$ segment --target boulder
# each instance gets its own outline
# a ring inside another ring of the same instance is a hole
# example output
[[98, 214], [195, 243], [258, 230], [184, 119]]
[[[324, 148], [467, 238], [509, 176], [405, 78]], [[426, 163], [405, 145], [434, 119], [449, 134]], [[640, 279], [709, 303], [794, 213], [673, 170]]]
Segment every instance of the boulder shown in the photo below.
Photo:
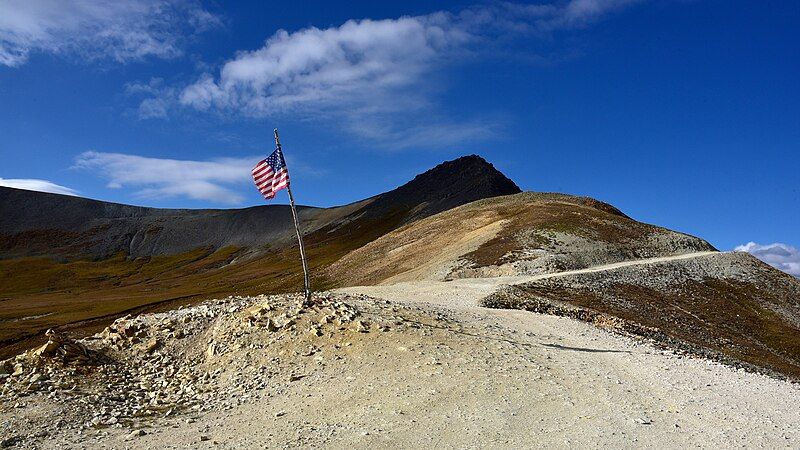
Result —
[[14, 365], [11, 359], [8, 359], [0, 361], [0, 374], [11, 374], [14, 370]]
[[143, 436], [147, 433], [145, 431], [141, 429], [138, 429], [131, 432], [127, 435], [127, 439], [132, 439], [138, 437]]
[[355, 330], [360, 333], [367, 333], [369, 330], [368, 324], [363, 321], [359, 320], [355, 322]]
[[61, 342], [52, 340], [48, 340], [48, 342], [44, 344], [40, 347], [33, 351], [35, 355], [41, 357], [47, 357], [52, 356], [61, 345]]
[[145, 353], [151, 353], [157, 349], [161, 346], [161, 342], [157, 339], [154, 338], [150, 340], [145, 344], [145, 350], [144, 348]]

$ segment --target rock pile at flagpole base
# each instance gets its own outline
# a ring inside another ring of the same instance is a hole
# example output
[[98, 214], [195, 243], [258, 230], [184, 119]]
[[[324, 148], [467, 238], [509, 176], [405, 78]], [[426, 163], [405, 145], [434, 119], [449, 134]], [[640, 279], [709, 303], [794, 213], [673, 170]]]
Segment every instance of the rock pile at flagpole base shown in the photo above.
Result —
[[[152, 419], [233, 408], [251, 399], [259, 398], [270, 386], [302, 379], [326, 358], [342, 359], [339, 352], [347, 343], [349, 335], [405, 327], [403, 319], [372, 316], [365, 318], [358, 306], [359, 298], [333, 294], [315, 297], [313, 305], [304, 306], [304, 295], [292, 295], [224, 298], [168, 312], [121, 318], [99, 333], [81, 340], [73, 340], [49, 331], [47, 344], [0, 363], [0, 411], [21, 408], [43, 401], [55, 403], [63, 413], [59, 418], [43, 423], [38, 433], [16, 439], [36, 440], [62, 428], [88, 433], [111, 427], [139, 429]], [[325, 335], [341, 340], [322, 351], [315, 343]]]

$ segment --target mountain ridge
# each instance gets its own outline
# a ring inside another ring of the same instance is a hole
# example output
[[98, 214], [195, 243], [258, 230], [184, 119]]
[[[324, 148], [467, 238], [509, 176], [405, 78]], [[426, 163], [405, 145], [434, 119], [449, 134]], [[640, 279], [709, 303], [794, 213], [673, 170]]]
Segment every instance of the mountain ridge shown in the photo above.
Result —
[[[56, 256], [68, 259], [79, 257], [105, 258], [121, 251], [133, 257], [175, 254], [203, 247], [215, 249], [231, 246], [253, 249], [265, 246], [290, 245], [294, 234], [289, 205], [262, 205], [236, 209], [172, 209], [135, 206], [63, 195], [0, 187], [0, 258], [35, 256]], [[298, 205], [298, 214], [304, 233], [308, 234], [325, 227], [331, 228], [363, 218], [374, 219], [393, 214], [403, 215], [397, 226], [477, 199], [520, 192], [519, 187], [478, 155], [470, 155], [440, 164], [395, 189], [344, 205], [324, 208]]]

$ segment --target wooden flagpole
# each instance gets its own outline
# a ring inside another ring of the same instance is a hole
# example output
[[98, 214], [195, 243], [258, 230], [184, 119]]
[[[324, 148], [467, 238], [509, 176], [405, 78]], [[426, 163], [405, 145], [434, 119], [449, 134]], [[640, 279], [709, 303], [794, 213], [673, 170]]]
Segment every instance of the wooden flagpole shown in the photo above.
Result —
[[[287, 186], [287, 190], [290, 201], [291, 210], [299, 244], [301, 258], [304, 277], [305, 301], [308, 302], [311, 300], [311, 291], [307, 263], [305, 253], [304, 245], [299, 227], [299, 223], [294, 200], [290, 185], [291, 185], [291, 179], [289, 179]], [[277, 127], [274, 130], [274, 136], [276, 147], [282, 151]]]

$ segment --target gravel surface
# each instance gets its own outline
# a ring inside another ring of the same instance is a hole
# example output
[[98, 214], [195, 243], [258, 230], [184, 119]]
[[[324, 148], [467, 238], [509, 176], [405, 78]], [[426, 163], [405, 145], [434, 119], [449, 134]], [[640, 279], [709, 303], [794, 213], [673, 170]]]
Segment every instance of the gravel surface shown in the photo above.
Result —
[[645, 342], [617, 335], [571, 319], [511, 310], [494, 310], [477, 306], [481, 298], [510, 280], [480, 279], [349, 288], [319, 296], [314, 306], [302, 306], [297, 296], [226, 298], [166, 313], [124, 318], [93, 338], [75, 342], [51, 336], [52, 345], [12, 361], [13, 374], [4, 374], [0, 402], [0, 443], [11, 448], [199, 448], [326, 447], [337, 448], [416, 447], [476, 448], [667, 447], [744, 447], [796, 448], [800, 442], [800, 389], [797, 385], [654, 348]]

